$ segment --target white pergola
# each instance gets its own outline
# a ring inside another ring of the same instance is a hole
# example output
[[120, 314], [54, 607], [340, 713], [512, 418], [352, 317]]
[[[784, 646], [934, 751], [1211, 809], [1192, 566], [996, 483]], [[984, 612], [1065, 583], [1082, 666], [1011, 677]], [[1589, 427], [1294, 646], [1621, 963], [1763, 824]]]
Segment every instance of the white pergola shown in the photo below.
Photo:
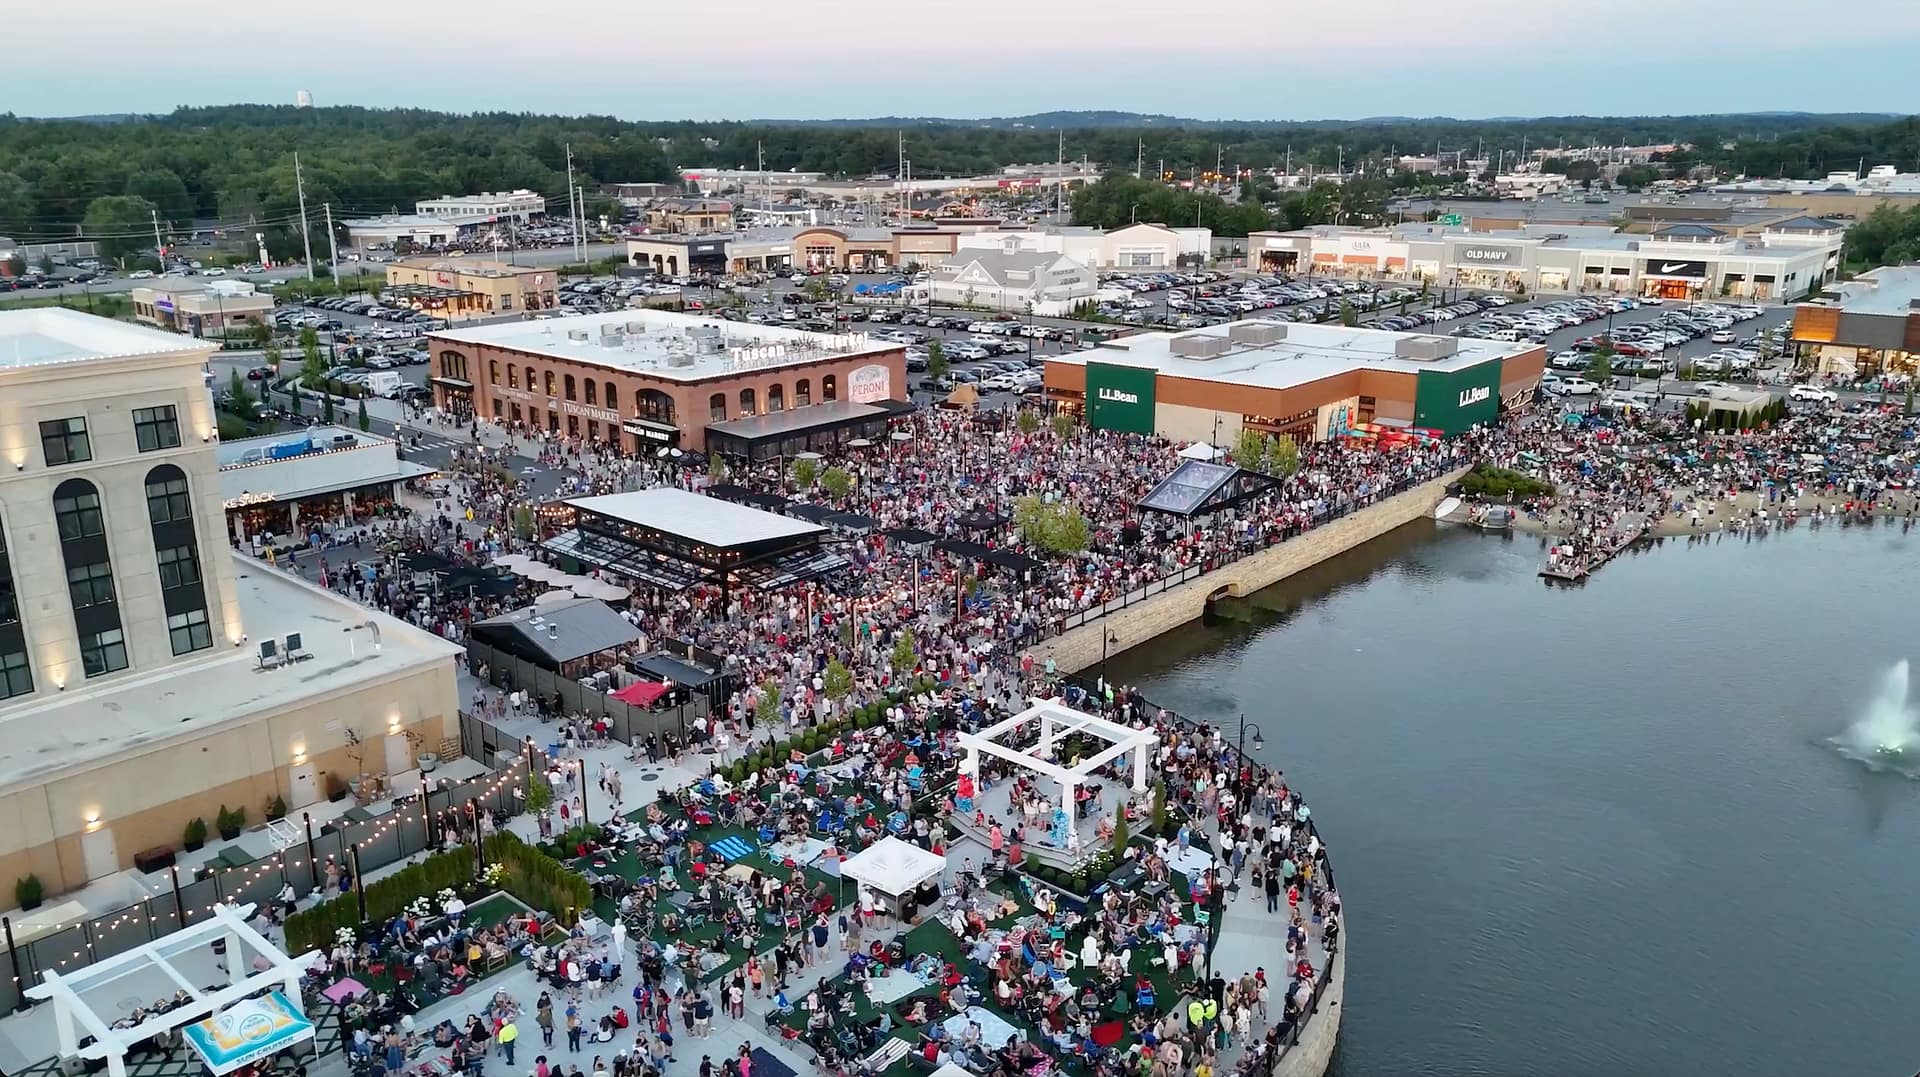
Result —
[[[105, 1059], [110, 1077], [126, 1077], [126, 1055], [132, 1046], [212, 1016], [263, 990], [280, 989], [293, 1006], [300, 1004], [302, 975], [319, 955], [314, 951], [292, 959], [247, 923], [255, 905], [233, 906], [219, 903], [213, 907], [211, 918], [73, 972], [43, 971], [42, 982], [26, 990], [28, 998], [53, 1002], [61, 1058]], [[191, 1001], [167, 1012], [155, 1014], [131, 1028], [115, 1029], [81, 995], [106, 987], [123, 978], [158, 971], [188, 995]], [[225, 986], [209, 989], [193, 983], [170, 960], [217, 941], [224, 941]], [[266, 957], [270, 965], [259, 973], [247, 973], [255, 955]], [[81, 1029], [94, 1038], [84, 1048], [79, 1042]]]
[[[1148, 754], [1159, 738], [1152, 730], [1132, 728], [1065, 705], [1057, 699], [1030, 698], [1028, 708], [977, 733], [961, 733], [957, 741], [966, 751], [960, 766], [961, 772], [978, 778], [980, 753], [994, 755], [1059, 782], [1062, 792], [1061, 806], [1072, 817], [1076, 789], [1099, 767], [1131, 751], [1131, 786], [1136, 793], [1147, 790]], [[1110, 742], [1110, 746], [1068, 768], [1052, 760], [1057, 743], [1080, 731], [1090, 733]], [[1000, 743], [999, 739], [1038, 720], [1039, 744], [1026, 751]], [[1077, 827], [1069, 826], [1070, 835], [1077, 834]]]

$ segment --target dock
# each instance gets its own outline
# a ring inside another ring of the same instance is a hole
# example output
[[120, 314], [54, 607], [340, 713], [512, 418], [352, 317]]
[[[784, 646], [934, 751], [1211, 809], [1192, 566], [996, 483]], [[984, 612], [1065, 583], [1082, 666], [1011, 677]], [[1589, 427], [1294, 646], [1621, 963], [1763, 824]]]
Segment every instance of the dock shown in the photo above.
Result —
[[1615, 521], [1614, 528], [1600, 548], [1585, 558], [1575, 561], [1557, 561], [1550, 552], [1547, 564], [1538, 572], [1538, 576], [1552, 581], [1570, 583], [1582, 581], [1649, 533], [1650, 524], [1643, 513], [1624, 513]]

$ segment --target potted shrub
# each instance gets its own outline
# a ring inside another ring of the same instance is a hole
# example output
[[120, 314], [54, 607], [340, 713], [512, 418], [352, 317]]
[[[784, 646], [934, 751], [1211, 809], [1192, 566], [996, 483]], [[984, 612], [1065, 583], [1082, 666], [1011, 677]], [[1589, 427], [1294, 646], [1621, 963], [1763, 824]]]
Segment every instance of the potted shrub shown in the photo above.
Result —
[[245, 824], [245, 809], [241, 808], [229, 810], [226, 806], [222, 805], [217, 813], [216, 824], [220, 837], [224, 840], [233, 840], [238, 837]]
[[266, 807], [266, 820], [271, 821], [284, 818], [287, 813], [287, 806], [283, 798], [276, 794]]
[[327, 796], [330, 802], [338, 802], [344, 799], [349, 791], [348, 783], [337, 774], [329, 773], [326, 777]]
[[29, 911], [38, 908], [42, 903], [44, 895], [42, 883], [35, 874], [30, 874], [16, 881], [15, 892], [16, 902], [23, 911]]
[[203, 847], [206, 841], [208, 833], [208, 828], [204, 819], [196, 816], [186, 825], [183, 837], [183, 846], [186, 851], [195, 851]]

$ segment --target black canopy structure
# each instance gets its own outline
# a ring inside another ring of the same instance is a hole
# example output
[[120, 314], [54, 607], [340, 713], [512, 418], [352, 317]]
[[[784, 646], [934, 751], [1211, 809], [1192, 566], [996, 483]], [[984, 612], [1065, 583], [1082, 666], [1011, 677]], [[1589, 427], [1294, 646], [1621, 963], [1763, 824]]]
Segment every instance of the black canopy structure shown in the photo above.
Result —
[[954, 555], [975, 560], [981, 559], [990, 552], [989, 548], [979, 543], [957, 539], [944, 539], [935, 543], [935, 548]]
[[960, 516], [954, 521], [957, 526], [967, 531], [984, 531], [1001, 526], [1008, 520], [1005, 515], [991, 511], [977, 511]]
[[938, 536], [930, 532], [915, 528], [906, 527], [886, 529], [882, 532], [883, 536], [892, 541], [906, 545], [923, 545], [934, 542]]
[[913, 410], [912, 403], [902, 400], [881, 400], [862, 404], [847, 400], [834, 400], [774, 413], [712, 423], [706, 427], [706, 444], [715, 455], [763, 460], [796, 456], [805, 450], [832, 454], [851, 440], [881, 437], [890, 419]]
[[743, 503], [772, 512], [778, 512], [783, 510], [790, 504], [789, 499], [776, 494], [749, 491], [740, 499]]
[[705, 493], [711, 497], [734, 502], [744, 502], [752, 492], [743, 486], [727, 483], [719, 483], [706, 488]]
[[1016, 552], [1002, 549], [988, 550], [980, 559], [987, 562], [1010, 570], [1023, 577], [1032, 570], [1041, 566], [1043, 563], [1035, 559]]
[[785, 510], [787, 514], [816, 523], [825, 523], [835, 514], [832, 509], [821, 505], [799, 502], [793, 502], [788, 504]]
[[1187, 459], [1163, 479], [1138, 503], [1138, 509], [1191, 518], [1230, 508], [1279, 485], [1279, 478], [1230, 465]]
[[401, 557], [401, 567], [406, 571], [417, 575], [426, 574], [434, 576], [436, 586], [442, 593], [497, 597], [511, 594], [519, 585], [518, 578], [476, 566], [459, 563], [441, 555], [428, 552], [417, 552]]
[[565, 663], [624, 646], [641, 638], [636, 628], [602, 601], [588, 599], [575, 600], [525, 608], [471, 624], [470, 631], [474, 639], [546, 669], [558, 672]]
[[838, 513], [827, 516], [823, 522], [829, 526], [842, 530], [853, 531], [866, 531], [871, 529], [874, 521], [869, 516], [858, 513]]
[[821, 547], [827, 529], [810, 522], [669, 487], [569, 500], [564, 503], [575, 512], [575, 527], [542, 543], [544, 549], [672, 591], [708, 582], [729, 591], [740, 582], [767, 590], [847, 567], [848, 560]]

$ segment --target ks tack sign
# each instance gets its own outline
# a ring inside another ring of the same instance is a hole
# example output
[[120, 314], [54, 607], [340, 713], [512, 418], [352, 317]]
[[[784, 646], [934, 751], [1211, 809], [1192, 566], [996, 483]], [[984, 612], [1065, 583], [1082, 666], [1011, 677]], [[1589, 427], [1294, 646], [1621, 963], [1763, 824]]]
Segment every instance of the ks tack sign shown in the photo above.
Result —
[[1104, 363], [1088, 362], [1086, 366], [1086, 392], [1088, 425], [1093, 428], [1140, 433], [1153, 433], [1155, 422], [1155, 394], [1156, 372], [1152, 370]]
[[1414, 426], [1439, 430], [1447, 435], [1461, 433], [1475, 425], [1494, 421], [1498, 413], [1502, 362], [1496, 358], [1458, 371], [1421, 371], [1417, 380]]

